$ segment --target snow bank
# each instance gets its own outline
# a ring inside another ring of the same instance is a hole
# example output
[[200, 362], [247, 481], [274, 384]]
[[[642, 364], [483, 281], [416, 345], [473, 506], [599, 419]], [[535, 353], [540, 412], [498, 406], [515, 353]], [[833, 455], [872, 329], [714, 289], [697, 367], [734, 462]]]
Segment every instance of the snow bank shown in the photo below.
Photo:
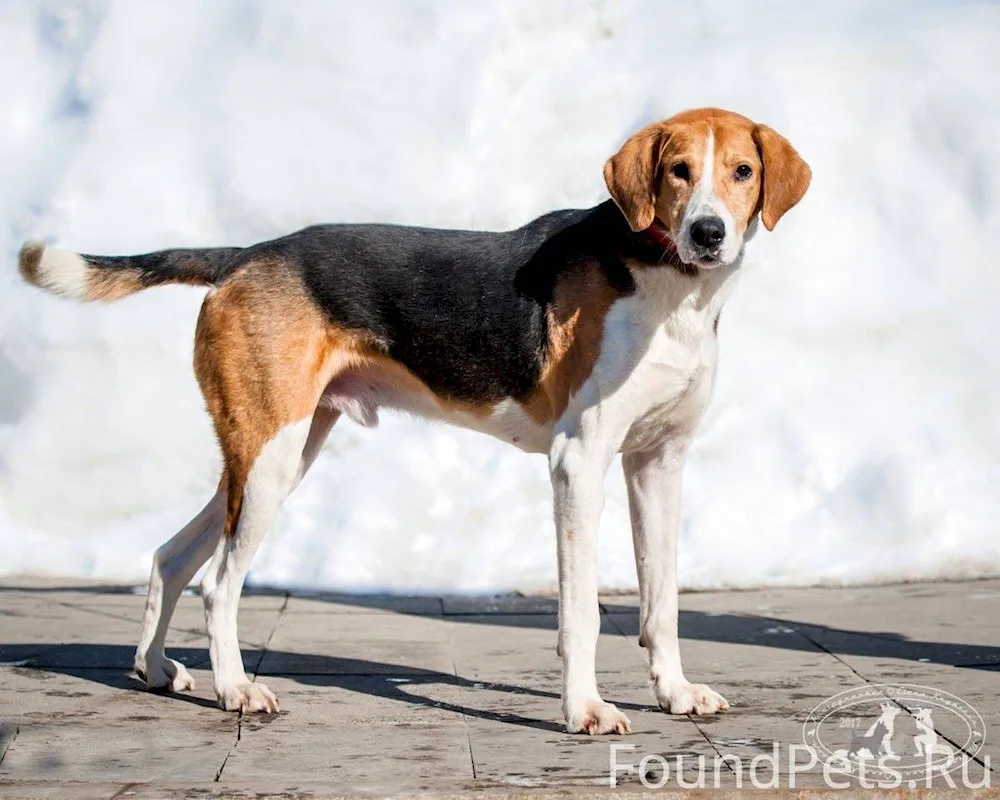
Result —
[[[189, 365], [200, 291], [161, 288], [108, 307], [72, 305], [18, 284], [14, 258], [21, 239], [42, 234], [76, 250], [119, 253], [180, 245], [245, 244], [319, 221], [387, 221], [476, 228], [511, 228], [551, 208], [588, 206], [603, 199], [602, 162], [637, 126], [689, 106], [722, 105], [767, 122], [788, 136], [814, 167], [814, 184], [803, 205], [751, 246], [750, 263], [722, 319], [720, 385], [687, 470], [681, 573], [685, 587], [885, 581], [995, 574], [1000, 570], [1000, 381], [997, 241], [1000, 236], [1000, 7], [984, 3], [895, 1], [642, 3], [514, 2], [244, 2], [67, 0], [0, 4], [0, 253], [0, 569], [143, 581], [152, 551], [196, 512], [214, 490], [218, 467], [214, 442]], [[388, 416], [374, 433], [341, 422], [256, 560], [251, 579], [287, 585], [406, 590], [534, 590], [554, 585], [555, 560], [545, 463], [473, 434]], [[617, 466], [609, 476], [600, 550], [602, 583], [610, 588], [635, 585], [623, 491]]]

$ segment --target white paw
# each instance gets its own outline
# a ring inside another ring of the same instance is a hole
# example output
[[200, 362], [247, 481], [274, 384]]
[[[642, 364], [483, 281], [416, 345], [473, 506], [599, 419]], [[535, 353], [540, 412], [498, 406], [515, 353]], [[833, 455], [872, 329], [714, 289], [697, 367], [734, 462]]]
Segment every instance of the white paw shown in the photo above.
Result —
[[682, 715], [691, 714], [702, 715], [711, 714], [729, 710], [729, 705], [725, 698], [704, 684], [692, 684], [685, 681], [669, 683], [664, 681], [657, 681], [655, 685], [656, 696], [661, 709], [667, 713]]
[[177, 693], [195, 689], [195, 682], [193, 678], [184, 666], [178, 662], [163, 656], [156, 657], [150, 656], [143, 658], [137, 655], [134, 668], [136, 673], [145, 683], [149, 690], [165, 690]]
[[591, 735], [596, 735], [612, 733], [627, 734], [631, 732], [631, 723], [627, 716], [614, 705], [598, 699], [575, 706], [570, 706], [570, 710], [565, 711], [567, 730], [571, 733], [587, 733]]
[[227, 711], [240, 711], [244, 713], [253, 713], [257, 712], [270, 713], [278, 713], [280, 709], [276, 696], [264, 684], [245, 681], [228, 688], [217, 691], [220, 706]]

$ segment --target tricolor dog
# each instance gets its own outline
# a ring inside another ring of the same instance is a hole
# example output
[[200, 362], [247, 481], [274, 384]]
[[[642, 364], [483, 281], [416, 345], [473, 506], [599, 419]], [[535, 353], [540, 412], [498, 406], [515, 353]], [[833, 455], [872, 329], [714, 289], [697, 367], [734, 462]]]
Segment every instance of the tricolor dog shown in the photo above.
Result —
[[225, 710], [276, 712], [279, 701], [264, 684], [247, 679], [237, 636], [237, 608], [248, 567], [280, 506], [305, 473], [335, 422], [344, 415], [365, 426], [375, 425], [381, 409], [396, 409], [474, 429], [548, 458], [554, 497], [559, 585], [558, 651], [563, 663], [562, 710], [570, 732], [629, 732], [629, 718], [599, 695], [594, 669], [599, 620], [596, 540], [605, 471], [620, 452], [626, 476], [641, 600], [640, 643], [648, 649], [653, 688], [660, 707], [672, 714], [711, 714], [728, 708], [722, 695], [685, 677], [679, 652], [676, 548], [681, 509], [681, 474], [686, 451], [710, 398], [716, 367], [718, 318], [759, 220], [768, 231], [805, 195], [811, 170], [783, 136], [731, 111], [701, 109], [680, 114], [636, 132], [604, 166], [604, 176], [612, 199], [588, 210], [555, 211], [510, 232], [451, 231], [387, 225], [320, 225], [246, 248], [178, 249], [137, 256], [84, 256], [29, 241], [20, 252], [20, 273], [32, 284], [73, 299], [113, 301], [157, 284], [182, 283], [211, 286], [197, 321], [193, 366], [221, 445], [224, 467], [217, 493], [199, 514], [156, 552], [135, 668], [150, 688], [191, 689], [192, 677], [163, 651], [169, 622], [180, 593], [207, 560], [212, 559], [201, 583], [216, 695]]

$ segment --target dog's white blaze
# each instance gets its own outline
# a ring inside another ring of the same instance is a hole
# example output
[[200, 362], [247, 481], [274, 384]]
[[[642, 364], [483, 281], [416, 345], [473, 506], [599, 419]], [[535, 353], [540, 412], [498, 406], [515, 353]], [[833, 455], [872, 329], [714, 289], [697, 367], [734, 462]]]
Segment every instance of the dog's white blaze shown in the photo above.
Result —
[[688, 205], [687, 213], [688, 219], [694, 219], [703, 214], [710, 207], [712, 198], [714, 194], [714, 132], [710, 127], [705, 142], [705, 150], [703, 155], [701, 176], [699, 181], [696, 185]]
[[694, 222], [707, 216], [715, 216], [723, 221], [725, 228], [725, 236], [719, 251], [719, 257], [723, 264], [731, 264], [739, 255], [743, 243], [737, 234], [734, 214], [715, 192], [715, 181], [716, 161], [714, 132], [710, 128], [706, 137], [701, 176], [693, 191], [686, 208], [682, 225], [682, 233], [679, 249], [682, 259], [690, 263], [696, 259], [696, 249], [691, 236], [691, 227]]
[[680, 240], [678, 244], [679, 255], [686, 263], [693, 263], [696, 258], [696, 248], [692, 239], [691, 230], [692, 224], [701, 217], [711, 214], [711, 200], [713, 196], [714, 170], [714, 133], [710, 127], [706, 137], [700, 177], [693, 190], [686, 207], [682, 223]]
[[40, 286], [66, 298], [82, 300], [87, 298], [87, 275], [91, 268], [81, 256], [73, 252], [56, 248], [46, 247], [42, 253], [37, 268], [37, 282]]

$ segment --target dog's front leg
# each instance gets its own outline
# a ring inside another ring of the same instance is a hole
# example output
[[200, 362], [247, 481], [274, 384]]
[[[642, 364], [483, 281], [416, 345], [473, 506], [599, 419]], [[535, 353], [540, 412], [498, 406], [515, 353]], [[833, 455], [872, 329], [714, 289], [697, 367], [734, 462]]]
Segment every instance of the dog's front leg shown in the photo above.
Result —
[[648, 649], [651, 679], [658, 703], [663, 710], [675, 714], [708, 714], [728, 709], [728, 702], [705, 684], [692, 684], [684, 677], [679, 648], [678, 624], [677, 541], [681, 517], [681, 478], [686, 448], [686, 441], [671, 440], [650, 451], [624, 454], [623, 465], [627, 484], [640, 596], [640, 644]]
[[558, 649], [563, 665], [562, 707], [568, 731], [595, 734], [630, 732], [630, 721], [615, 705], [602, 701], [596, 685], [595, 658], [600, 625], [596, 552], [597, 527], [603, 504], [603, 480], [608, 464], [605, 448], [596, 446], [579, 435], [558, 434], [550, 454], [550, 468], [553, 487], [559, 574], [559, 620]]

